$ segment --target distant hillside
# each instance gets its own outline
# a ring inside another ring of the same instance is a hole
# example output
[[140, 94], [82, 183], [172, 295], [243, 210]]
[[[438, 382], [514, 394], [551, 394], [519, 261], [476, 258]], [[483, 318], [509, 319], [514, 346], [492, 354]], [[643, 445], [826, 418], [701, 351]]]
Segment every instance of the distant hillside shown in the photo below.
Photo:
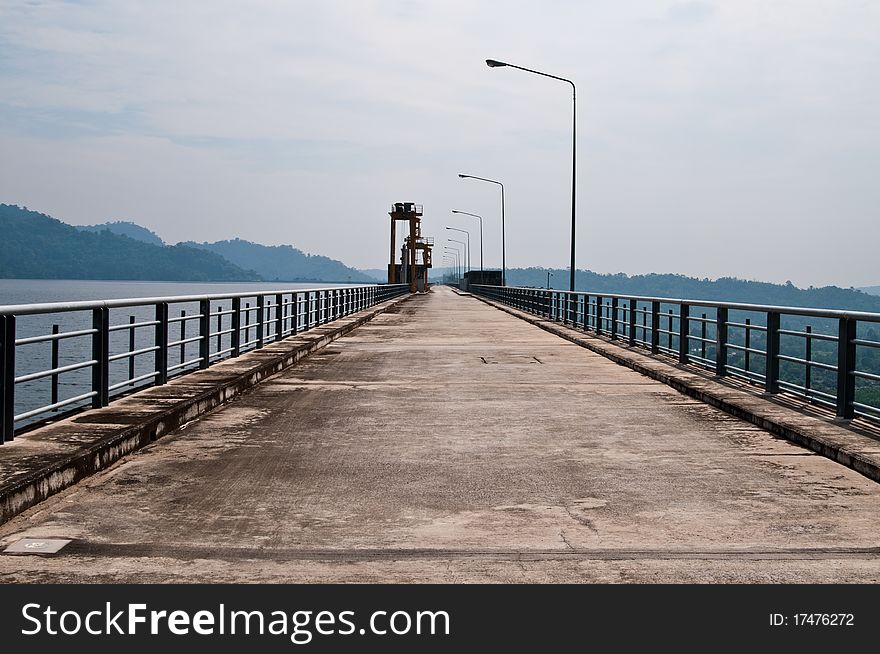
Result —
[[77, 229], [94, 232], [99, 232], [104, 230], [108, 230], [113, 233], [154, 245], [161, 246], [165, 245], [164, 241], [154, 232], [135, 223], [124, 221], [117, 221], [100, 224], [87, 226], [77, 226]]
[[[576, 274], [576, 286], [578, 290], [682, 299], [697, 299], [775, 305], [857, 310], [880, 313], [880, 298], [854, 289], [844, 289], [833, 286], [817, 288], [801, 289], [791, 284], [776, 284], [730, 278], [722, 278], [715, 280], [695, 278], [672, 274], [655, 274], [631, 276], [623, 274], [600, 274], [589, 271], [578, 270]], [[547, 282], [547, 269], [539, 268], [507, 269], [507, 285], [545, 287]], [[551, 287], [564, 289], [568, 287], [569, 270], [551, 269]]]
[[880, 295], [880, 286], [871, 286], [869, 287], [863, 287], [859, 289], [863, 292], [873, 295]]
[[386, 283], [388, 279], [388, 272], [386, 267], [382, 269], [359, 269], [359, 272], [380, 282]]
[[324, 256], [307, 254], [289, 245], [267, 246], [239, 239], [208, 243], [186, 242], [180, 245], [206, 250], [217, 254], [240, 267], [253, 270], [266, 281], [307, 282], [374, 283], [376, 280], [338, 261]]
[[93, 232], [78, 229], [49, 216], [12, 205], [0, 204], [0, 278], [149, 280], [166, 281], [255, 281], [260, 279], [254, 272], [242, 269], [214, 253], [181, 245], [171, 246], [154, 245], [113, 233], [107, 229]]

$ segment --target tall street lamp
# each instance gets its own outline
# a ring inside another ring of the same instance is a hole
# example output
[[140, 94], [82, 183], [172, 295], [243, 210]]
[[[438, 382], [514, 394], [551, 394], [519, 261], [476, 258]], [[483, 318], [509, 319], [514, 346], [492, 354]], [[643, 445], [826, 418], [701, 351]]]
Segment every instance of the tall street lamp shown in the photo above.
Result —
[[470, 250], [470, 246], [469, 231], [461, 229], [448, 226], [447, 225], [446, 230], [456, 231], [466, 234], [467, 248], [466, 260], [467, 262], [467, 270], [470, 271], [471, 269]]
[[[496, 184], [501, 187], [502, 225], [502, 286], [506, 285], [506, 252], [505, 229], [505, 212], [504, 189], [504, 185], [499, 181], [471, 175], [459, 174], [458, 176], [463, 179], [473, 179]], [[482, 246], [482, 233], [481, 235], [481, 248]]]
[[480, 230], [480, 272], [481, 270], [480, 284], [484, 283], [483, 252], [483, 228], [482, 217], [479, 215], [471, 213], [456, 210], [452, 210], [452, 213], [471, 216], [476, 218], [479, 220]]
[[469, 270], [469, 265], [467, 262], [469, 259], [469, 254], [467, 251], [467, 243], [454, 239], [447, 239], [450, 241], [462, 245], [465, 250], [465, 254], [463, 262], [466, 271]]
[[449, 246], [445, 246], [444, 250], [455, 255], [457, 274], [460, 280], [461, 276], [461, 272], [460, 270], [461, 264], [461, 254], [459, 250], [455, 248]]
[[571, 250], [570, 273], [570, 291], [575, 291], [575, 231], [576, 221], [575, 216], [576, 156], [576, 87], [572, 80], [511, 64], [487, 58], [486, 63], [490, 68], [503, 67], [509, 67], [542, 76], [566, 82], [572, 86], [572, 116], [572, 165], [571, 204]]

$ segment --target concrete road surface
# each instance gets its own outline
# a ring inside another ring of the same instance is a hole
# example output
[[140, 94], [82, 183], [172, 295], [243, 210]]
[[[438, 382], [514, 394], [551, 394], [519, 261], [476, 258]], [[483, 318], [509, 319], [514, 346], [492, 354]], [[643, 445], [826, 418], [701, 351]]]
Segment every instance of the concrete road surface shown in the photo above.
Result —
[[688, 398], [667, 387], [474, 299], [441, 287], [403, 303], [221, 409], [0, 527], [3, 547], [23, 537], [72, 539], [56, 556], [0, 554], [0, 577], [6, 582], [324, 582], [875, 582], [880, 580], [880, 486], [849, 469]]

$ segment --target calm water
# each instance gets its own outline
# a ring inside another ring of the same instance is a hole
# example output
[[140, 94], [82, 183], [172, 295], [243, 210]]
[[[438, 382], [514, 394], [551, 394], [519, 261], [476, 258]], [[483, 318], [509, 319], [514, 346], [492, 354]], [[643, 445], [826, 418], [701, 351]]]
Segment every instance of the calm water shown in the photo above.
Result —
[[[217, 294], [343, 286], [339, 284], [304, 283], [216, 283], [0, 279], [0, 305], [135, 298]], [[64, 332], [91, 328], [91, 311], [17, 316], [16, 333], [17, 339], [51, 333], [54, 325]], [[45, 378], [16, 384], [15, 415], [51, 404], [51, 379]], [[43, 342], [18, 346], [16, 352], [16, 377], [52, 368], [51, 343]], [[129, 359], [120, 359], [110, 363], [110, 384], [122, 383], [134, 376], [144, 375], [155, 370], [154, 354], [146, 353], [134, 358], [134, 370], [129, 367]], [[91, 360], [91, 337], [87, 335], [58, 341], [58, 366], [64, 366]], [[60, 374], [58, 378], [58, 401], [75, 397], [91, 389], [91, 372], [89, 367]], [[152, 305], [110, 309], [110, 326], [153, 320], [156, 312]], [[169, 353], [169, 367], [198, 357], [199, 343], [194, 342], [173, 347]], [[181, 321], [169, 326], [169, 343], [198, 334], [198, 321], [190, 321], [182, 328]], [[127, 352], [131, 346], [130, 329], [111, 332], [110, 339], [110, 354]], [[146, 326], [134, 330], [134, 350], [154, 346], [154, 327]], [[169, 318], [199, 314], [199, 303], [178, 303], [170, 306]], [[211, 338], [211, 352], [231, 347], [231, 334]], [[230, 329], [232, 317], [211, 318], [211, 332]], [[211, 312], [231, 309], [230, 301], [211, 301]], [[242, 333], [242, 342], [256, 338], [256, 328]], [[48, 416], [45, 414], [17, 422], [18, 427]], [[242, 306], [256, 307], [256, 297], [242, 299]], [[169, 372], [175, 374], [197, 367], [197, 362]], [[111, 396], [129, 391], [134, 387], [127, 385], [111, 392]], [[248, 318], [251, 324], [257, 320], [253, 312]], [[87, 399], [63, 410], [86, 403]], [[148, 385], [148, 379], [134, 386]]]
[[55, 280], [34, 280], [0, 279], [0, 305], [70, 301], [83, 301], [127, 298], [246, 292], [250, 290], [279, 290], [315, 287], [341, 286], [337, 284], [311, 283], [280, 283], [258, 282], [236, 283], [149, 282], [131, 281]]

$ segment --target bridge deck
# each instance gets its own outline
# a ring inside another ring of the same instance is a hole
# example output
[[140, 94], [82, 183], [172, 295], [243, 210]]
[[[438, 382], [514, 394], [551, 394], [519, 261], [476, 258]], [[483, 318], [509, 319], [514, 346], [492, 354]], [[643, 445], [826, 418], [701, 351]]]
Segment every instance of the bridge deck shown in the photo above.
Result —
[[0, 576], [8, 581], [749, 581], [880, 581], [880, 486], [853, 471], [680, 394], [674, 390], [472, 298], [442, 288], [408, 300], [221, 409], [0, 527], [5, 543], [23, 536], [70, 538], [75, 540], [54, 557], [0, 556]]

